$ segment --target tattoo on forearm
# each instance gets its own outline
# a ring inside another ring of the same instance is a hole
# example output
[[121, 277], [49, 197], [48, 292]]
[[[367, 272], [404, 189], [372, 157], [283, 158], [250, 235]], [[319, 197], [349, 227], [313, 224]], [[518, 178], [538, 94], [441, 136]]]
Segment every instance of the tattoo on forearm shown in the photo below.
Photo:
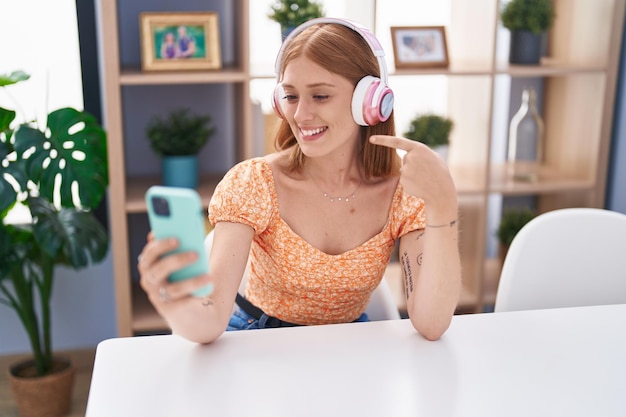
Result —
[[203, 306], [207, 307], [212, 305], [215, 303], [209, 298], [207, 297], [203, 299], [202, 304]]
[[411, 267], [410, 265], [408, 253], [405, 251], [402, 256], [401, 261], [401, 265], [403, 269], [405, 282], [404, 281], [405, 292], [405, 296], [407, 300], [413, 291], [413, 279]]
[[417, 263], [420, 267], [422, 264], [423, 253], [420, 253], [417, 257]]

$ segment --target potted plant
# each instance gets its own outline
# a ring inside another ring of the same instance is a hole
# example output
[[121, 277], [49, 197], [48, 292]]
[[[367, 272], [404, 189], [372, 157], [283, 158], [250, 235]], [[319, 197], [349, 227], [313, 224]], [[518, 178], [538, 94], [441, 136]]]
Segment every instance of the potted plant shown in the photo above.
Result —
[[535, 65], [539, 63], [541, 55], [541, 37], [544, 32], [552, 26], [555, 14], [551, 0], [512, 0], [505, 5], [501, 12], [501, 18], [503, 26], [511, 31], [509, 59], [509, 62], [514, 64]]
[[[50, 302], [54, 281], [55, 265], [66, 265], [79, 269], [101, 261], [108, 251], [108, 234], [91, 210], [99, 205], [105, 193], [108, 181], [106, 134], [92, 115], [70, 108], [64, 108], [48, 113], [46, 126], [40, 129], [33, 123], [17, 124], [15, 111], [0, 107], [0, 263], [0, 303], [16, 311], [31, 344], [32, 358], [10, 366], [9, 378], [16, 402], [21, 416], [60, 416], [69, 413], [74, 370], [71, 362], [55, 356], [51, 343], [51, 319]], [[11, 224], [6, 220], [10, 209], [22, 205], [31, 216], [24, 224]], [[24, 72], [15, 72], [8, 75], [0, 75], [0, 87], [5, 87], [30, 78]], [[52, 387], [59, 387], [64, 393], [54, 392]]]
[[515, 236], [522, 228], [525, 225], [536, 216], [534, 212], [526, 206], [522, 208], [508, 208], [503, 211], [497, 231], [497, 235], [499, 243], [498, 253], [501, 264], [503, 263], [509, 248]]
[[447, 149], [449, 145], [449, 137], [454, 125], [451, 119], [435, 114], [421, 114], [413, 118], [410, 122], [408, 129], [404, 134], [406, 138], [423, 143], [440, 154], [445, 161], [447, 158]]
[[163, 184], [167, 186], [173, 186], [191, 188], [196, 188], [198, 181], [198, 167], [197, 154], [215, 132], [215, 128], [210, 125], [211, 115], [192, 115], [188, 109], [179, 109], [174, 111], [165, 119], [155, 115], [146, 127], [146, 133], [151, 143], [152, 149], [158, 154], [162, 156]]
[[269, 18], [279, 23], [281, 28], [282, 39], [284, 40], [294, 28], [307, 21], [315, 18], [324, 17], [324, 11], [321, 5], [316, 2], [308, 0], [277, 0], [271, 7], [271, 11], [268, 15]]

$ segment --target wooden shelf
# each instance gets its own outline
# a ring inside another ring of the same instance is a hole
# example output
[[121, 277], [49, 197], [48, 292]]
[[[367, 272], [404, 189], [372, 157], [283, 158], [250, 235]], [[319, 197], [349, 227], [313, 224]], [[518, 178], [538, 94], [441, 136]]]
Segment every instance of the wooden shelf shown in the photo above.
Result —
[[541, 77], [560, 76], [590, 73], [606, 73], [606, 66], [598, 63], [591, 63], [587, 65], [574, 65], [564, 62], [543, 58], [540, 65], [513, 65], [506, 62], [500, 62], [496, 65], [495, 74], [508, 75], [515, 77]]
[[[144, 213], [148, 210], [145, 201], [145, 194], [150, 186], [161, 184], [161, 179], [155, 175], [151, 177], [135, 177], [127, 179], [126, 198], [126, 211], [129, 213]], [[208, 205], [215, 189], [222, 175], [216, 174], [203, 176], [199, 180], [199, 184], [197, 188], [201, 196], [202, 203], [204, 207], [208, 207]]]
[[248, 77], [245, 72], [237, 68], [229, 69], [209, 71], [160, 72], [144, 72], [138, 69], [125, 69], [120, 74], [120, 85], [148, 85], [171, 84], [184, 84], [239, 83], [248, 82]]
[[404, 69], [397, 69], [389, 74], [392, 76], [430, 76], [434, 75], [449, 76], [488, 76], [492, 75], [492, 72], [490, 63], [462, 62], [451, 62], [448, 68], [443, 68]]
[[537, 181], [528, 181], [514, 180], [509, 177], [506, 172], [507, 168], [504, 164], [492, 165], [491, 171], [489, 192], [494, 193], [499, 193], [505, 195], [523, 195], [538, 194], [555, 193], [577, 191], [590, 191], [595, 185], [593, 181], [574, 177], [560, 172], [556, 169], [549, 167], [542, 167], [539, 171]]
[[[446, 68], [411, 69], [392, 69], [389, 77], [402, 77], [401, 83], [415, 81], [415, 86], [431, 80], [422, 77], [442, 78], [446, 85], [438, 98], [409, 88], [394, 92], [398, 100], [415, 106], [401, 111], [415, 110], [441, 104], [455, 125], [447, 161], [459, 195], [460, 227], [459, 241], [463, 274], [463, 290], [458, 309], [467, 312], [479, 311], [495, 301], [500, 264], [487, 257], [490, 200], [492, 196], [533, 196], [540, 212], [571, 206], [603, 207], [611, 133], [626, 0], [606, 0], [601, 8], [593, 0], [555, 0], [556, 19], [547, 36], [549, 57], [542, 60], [540, 65], [525, 66], [508, 64], [498, 48], [503, 41], [499, 17], [500, 0], [444, 0], [450, 18], [446, 33], [449, 49], [450, 66]], [[119, 336], [162, 330], [165, 324], [150, 305], [142, 291], [131, 284], [130, 267], [136, 248], [131, 236], [137, 226], [128, 224], [129, 214], [146, 213], [144, 195], [149, 186], [162, 182], [157, 176], [138, 178], [128, 175], [124, 163], [129, 142], [143, 129], [147, 111], [142, 104], [165, 106], [187, 99], [176, 95], [174, 85], [227, 85], [217, 90], [224, 91], [229, 107], [219, 122], [235, 132], [234, 159], [241, 160], [254, 156], [256, 135], [268, 126], [257, 126], [250, 102], [250, 85], [258, 80], [273, 80], [275, 74], [250, 69], [250, 49], [264, 47], [250, 31], [250, 18], [263, 18], [251, 12], [251, 0], [240, 0], [224, 3], [232, 23], [220, 28], [236, 64], [215, 71], [143, 72], [137, 66], [127, 68], [123, 58], [130, 64], [138, 61], [137, 51], [128, 45], [138, 45], [138, 28], [129, 27], [128, 15], [136, 13], [134, 3], [115, 0], [98, 2], [104, 100], [103, 123], [107, 128], [109, 161], [123, 161], [110, 172], [109, 200]], [[517, 94], [511, 86], [523, 82], [518, 78], [540, 78], [542, 115], [545, 125], [545, 165], [536, 182], [510, 181], [506, 175], [505, 165], [493, 163], [492, 152], [502, 146], [511, 111], [501, 97]], [[359, 14], [378, 22], [378, 33], [388, 35], [390, 25], [400, 22], [390, 9], [395, 4], [391, 0], [384, 8], [374, 1], [370, 9]], [[386, 275], [400, 309], [406, 308], [399, 270], [392, 263]], [[221, 175], [206, 175], [198, 187], [206, 207]], [[421, 17], [422, 24], [437, 24], [438, 17], [426, 10]], [[170, 100], [147, 102], [164, 91], [173, 92]], [[129, 86], [158, 86], [144, 89], [123, 89]], [[192, 0], [185, 0], [180, 7], [189, 6]], [[389, 49], [387, 59], [392, 64], [392, 53]]]

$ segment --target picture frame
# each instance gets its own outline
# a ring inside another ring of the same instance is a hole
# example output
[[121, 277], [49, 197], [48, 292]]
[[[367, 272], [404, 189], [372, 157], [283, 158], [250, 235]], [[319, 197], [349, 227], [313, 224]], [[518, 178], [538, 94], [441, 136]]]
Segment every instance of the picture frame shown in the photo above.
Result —
[[448, 67], [449, 63], [445, 26], [421, 26], [411, 27], [405, 26], [403, 27], [391, 27], [391, 32], [394, 55], [395, 67], [400, 69], [415, 68], [425, 68]]
[[219, 21], [217, 12], [142, 12], [139, 17], [140, 23], [141, 65], [142, 71], [166, 71], [207, 70], [222, 69], [219, 33]]

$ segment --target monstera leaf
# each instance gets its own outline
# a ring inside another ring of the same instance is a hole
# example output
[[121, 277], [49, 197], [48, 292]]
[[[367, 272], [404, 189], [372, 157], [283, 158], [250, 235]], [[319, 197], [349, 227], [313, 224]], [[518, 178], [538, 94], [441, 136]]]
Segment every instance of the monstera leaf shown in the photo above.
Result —
[[18, 155], [26, 164], [25, 168], [28, 178], [36, 184], [40, 195], [51, 201], [55, 201], [55, 191], [58, 187], [61, 207], [75, 207], [73, 193], [74, 188], [80, 202], [79, 206], [85, 208], [94, 208], [98, 206], [105, 192], [108, 180], [106, 153], [106, 134], [92, 115], [69, 108], [63, 108], [50, 113], [47, 120], [47, 128], [45, 132], [26, 125], [21, 126], [14, 134], [14, 147]]
[[91, 213], [72, 208], [62, 208], [58, 210], [45, 199], [33, 197], [29, 199], [29, 204], [34, 221], [33, 226], [33, 232], [35, 239], [42, 251], [59, 263], [66, 264], [78, 269], [88, 266], [91, 262], [95, 263], [101, 261], [107, 253], [108, 245], [108, 235], [100, 223]]

